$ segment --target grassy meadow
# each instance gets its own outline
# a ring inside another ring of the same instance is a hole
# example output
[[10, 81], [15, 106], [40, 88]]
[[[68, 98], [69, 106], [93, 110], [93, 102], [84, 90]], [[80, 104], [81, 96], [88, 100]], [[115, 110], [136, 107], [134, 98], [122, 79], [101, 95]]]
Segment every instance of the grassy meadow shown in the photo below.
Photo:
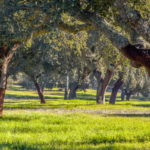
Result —
[[[95, 105], [95, 90], [87, 90], [85, 94], [82, 90], [78, 92], [78, 99], [72, 100], [63, 100], [63, 91], [59, 91], [58, 89], [45, 89], [45, 97], [48, 103], [40, 105], [37, 94], [35, 91], [25, 89], [18, 86], [13, 86], [8, 89], [6, 94], [4, 116], [0, 118], [0, 150], [150, 150], [150, 101], [145, 101], [134, 99], [127, 101], [121, 102], [118, 94], [118, 97], [116, 105], [110, 105], [106, 103], [106, 105]], [[107, 93], [106, 98], [109, 99], [109, 93]]]

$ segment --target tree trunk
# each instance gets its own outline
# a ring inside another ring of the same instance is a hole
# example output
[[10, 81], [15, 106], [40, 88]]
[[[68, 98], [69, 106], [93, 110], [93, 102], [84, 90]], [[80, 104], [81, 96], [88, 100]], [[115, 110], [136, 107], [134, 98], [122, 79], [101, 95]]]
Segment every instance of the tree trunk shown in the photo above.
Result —
[[67, 74], [66, 80], [66, 84], [64, 94], [64, 100], [68, 99], [68, 95], [69, 85], [69, 76]]
[[131, 92], [130, 92], [126, 94], [126, 100], [129, 101], [131, 96]]
[[102, 73], [97, 70], [94, 70], [93, 73], [97, 81], [97, 88], [96, 99], [98, 99], [99, 95], [99, 93], [101, 86], [102, 79], [101, 76]]
[[76, 92], [78, 88], [78, 83], [77, 82], [73, 82], [70, 86], [69, 99], [75, 99], [76, 97]]
[[9, 64], [12, 59], [14, 55], [14, 54], [19, 47], [21, 45], [17, 43], [15, 43], [11, 49], [6, 45], [3, 45], [2, 49], [1, 47], [0, 50], [0, 58], [2, 62], [0, 64], [0, 116], [2, 116], [3, 112], [3, 106], [5, 94], [6, 89], [7, 85], [8, 71]]
[[98, 93], [97, 98], [96, 102], [97, 100], [97, 104], [105, 104], [105, 93], [109, 83], [110, 83], [112, 75], [113, 75], [113, 71], [112, 71], [108, 69], [106, 73], [105, 77], [103, 81], [99, 92]]
[[120, 88], [123, 84], [123, 81], [121, 76], [116, 82], [114, 85], [114, 87], [113, 87], [110, 99], [109, 103], [111, 104], [115, 104], [116, 100], [117, 94]]
[[101, 82], [97, 82], [97, 87], [96, 96], [96, 100], [100, 99], [99, 98], [99, 94], [101, 89], [101, 85], [102, 83]]
[[68, 98], [68, 91], [66, 87], [65, 86], [64, 95], [64, 100], [67, 100]]
[[125, 92], [122, 88], [121, 93], [121, 100], [124, 101], [125, 97]]
[[3, 112], [3, 106], [5, 94], [5, 90], [7, 89], [0, 88], [0, 116], [2, 116]]
[[39, 85], [37, 81], [35, 80], [34, 79], [34, 84], [36, 88], [37, 92], [38, 93], [41, 104], [45, 104], [46, 103], [42, 90], [41, 90]]

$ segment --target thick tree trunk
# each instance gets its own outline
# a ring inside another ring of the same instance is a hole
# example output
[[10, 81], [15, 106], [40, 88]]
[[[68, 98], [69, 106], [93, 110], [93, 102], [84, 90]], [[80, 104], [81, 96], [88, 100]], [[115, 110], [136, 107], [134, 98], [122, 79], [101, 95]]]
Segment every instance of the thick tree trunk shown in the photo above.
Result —
[[123, 81], [121, 76], [116, 82], [114, 85], [114, 87], [113, 87], [110, 99], [109, 103], [111, 104], [115, 104], [118, 91], [121, 87], [123, 85]]
[[97, 98], [96, 102], [97, 100], [97, 104], [105, 104], [105, 93], [109, 83], [110, 83], [112, 75], [113, 75], [113, 71], [108, 69], [106, 73], [105, 77], [101, 85], [100, 91], [98, 93]]
[[5, 94], [7, 84], [8, 70], [8, 66], [14, 55], [14, 54], [20, 45], [21, 44], [15, 43], [13, 47], [11, 49], [6, 45], [3, 46], [0, 50], [1, 57], [0, 58], [2, 61], [0, 65], [0, 117], [3, 113], [3, 106]]
[[1, 47], [0, 50], [0, 58], [2, 61], [0, 64], [0, 117], [3, 113], [3, 106], [5, 94], [6, 89], [7, 85], [8, 71], [9, 64], [12, 59], [14, 55], [14, 54], [20, 45], [21, 44], [15, 43], [11, 49], [6, 45], [3, 45], [2, 49]]
[[41, 90], [39, 85], [37, 81], [34, 80], [34, 84], [36, 88], [38, 94], [41, 104], [45, 104], [46, 103], [42, 90]]
[[78, 83], [77, 82], [73, 82], [70, 86], [69, 99], [75, 99], [76, 97], [76, 92], [78, 88]]

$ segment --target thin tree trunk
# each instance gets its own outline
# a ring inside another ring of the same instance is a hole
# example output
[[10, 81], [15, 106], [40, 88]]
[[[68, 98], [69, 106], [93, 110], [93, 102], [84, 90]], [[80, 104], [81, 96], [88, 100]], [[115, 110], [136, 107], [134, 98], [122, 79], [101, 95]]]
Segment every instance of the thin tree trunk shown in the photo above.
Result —
[[121, 76], [116, 82], [114, 85], [114, 87], [113, 87], [110, 99], [109, 103], [111, 104], [115, 104], [116, 100], [117, 94], [119, 90], [123, 84], [123, 81]]
[[123, 88], [121, 91], [121, 100], [124, 101], [125, 97], [125, 92]]
[[105, 77], [103, 81], [99, 92], [98, 91], [97, 101], [96, 99], [97, 103], [98, 104], [105, 104], [105, 93], [109, 83], [110, 83], [112, 75], [113, 75], [113, 71], [112, 71], [108, 69], [106, 73]]
[[69, 85], [69, 76], [67, 74], [66, 80], [66, 84], [64, 94], [64, 100], [68, 99], [68, 95]]
[[101, 84], [103, 83], [99, 82], [98, 81], [97, 85], [96, 98], [97, 101], [99, 98], [99, 93], [101, 89]]
[[64, 95], [64, 100], [67, 100], [68, 98], [68, 91], [66, 87], [65, 86]]
[[38, 93], [41, 104], [45, 104], [46, 103], [42, 90], [41, 90], [39, 85], [37, 81], [34, 80], [34, 84], [36, 88], [37, 92]]

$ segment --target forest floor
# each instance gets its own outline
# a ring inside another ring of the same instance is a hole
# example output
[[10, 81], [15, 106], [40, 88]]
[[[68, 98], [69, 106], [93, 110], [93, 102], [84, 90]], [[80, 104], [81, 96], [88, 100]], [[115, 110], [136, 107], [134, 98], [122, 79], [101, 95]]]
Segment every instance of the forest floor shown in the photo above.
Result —
[[87, 90], [87, 92], [79, 91], [77, 99], [73, 100], [63, 100], [63, 92], [56, 89], [51, 90], [47, 88], [44, 94], [47, 102], [46, 104], [40, 104], [36, 91], [26, 89], [14, 85], [8, 89], [6, 94], [4, 115], [0, 120], [0, 150], [70, 150], [150, 150], [150, 102], [148, 98], [144, 100], [142, 99], [133, 99], [130, 101], [120, 101], [120, 95], [118, 94], [116, 105], [109, 105], [108, 102], [110, 93], [106, 94], [106, 105], [95, 105], [95, 90]]

